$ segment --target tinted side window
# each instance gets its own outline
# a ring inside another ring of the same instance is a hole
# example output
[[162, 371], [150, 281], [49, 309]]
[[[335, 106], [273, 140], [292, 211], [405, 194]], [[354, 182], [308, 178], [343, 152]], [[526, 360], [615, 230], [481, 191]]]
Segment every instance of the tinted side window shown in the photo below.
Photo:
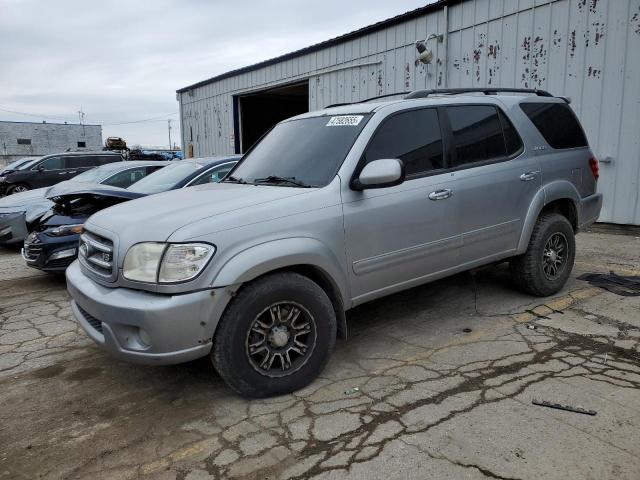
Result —
[[506, 147], [501, 125], [496, 108], [492, 106], [476, 105], [460, 106], [447, 107], [448, 114], [453, 136], [453, 143], [456, 155], [455, 166], [501, 158], [506, 156]]
[[72, 156], [68, 156], [66, 160], [67, 160], [67, 168], [75, 168], [92, 167], [98, 165], [95, 161], [95, 157]]
[[566, 104], [552, 103], [527, 103], [520, 104], [520, 107], [533, 123], [550, 146], [556, 149], [561, 149], [581, 147], [586, 147], [588, 143], [584, 133], [578, 121], [570, 107]]
[[234, 165], [223, 165], [217, 168], [215, 168], [205, 173], [193, 181], [189, 186], [201, 185], [211, 183], [216, 183], [223, 179], [229, 171], [233, 168]]
[[403, 161], [407, 176], [420, 174], [437, 169], [443, 168], [443, 145], [437, 111], [432, 108], [403, 112], [392, 116], [384, 121], [379, 129], [375, 133], [364, 154], [366, 163], [379, 159], [397, 158]]
[[66, 168], [65, 167], [64, 157], [51, 157], [46, 159], [37, 166], [42, 167], [46, 170], [54, 170]]
[[126, 188], [146, 176], [148, 172], [146, 167], [141, 167], [132, 169], [117, 173], [103, 182], [102, 183], [106, 185], [114, 186], [122, 188]]

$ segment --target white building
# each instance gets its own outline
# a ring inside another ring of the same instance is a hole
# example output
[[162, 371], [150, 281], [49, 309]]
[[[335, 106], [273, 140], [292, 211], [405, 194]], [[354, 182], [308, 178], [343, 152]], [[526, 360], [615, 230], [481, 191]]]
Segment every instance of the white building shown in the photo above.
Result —
[[[437, 2], [330, 40], [279, 57], [223, 74], [178, 90], [183, 150], [196, 156], [217, 153], [243, 152], [277, 121], [305, 111], [319, 109], [331, 104], [360, 101], [380, 95], [423, 89], [466, 87], [504, 87], [537, 88], [573, 98], [572, 106], [582, 121], [593, 149], [600, 160], [599, 188], [604, 194], [604, 205], [600, 221], [640, 225], [640, 0], [442, 0]], [[428, 39], [427, 44], [434, 54], [431, 64], [416, 63], [415, 41]]]
[[98, 125], [91, 125], [47, 123], [0, 121], [0, 164], [4, 164], [21, 157], [30, 156], [38, 156], [69, 151], [102, 150], [102, 127]]

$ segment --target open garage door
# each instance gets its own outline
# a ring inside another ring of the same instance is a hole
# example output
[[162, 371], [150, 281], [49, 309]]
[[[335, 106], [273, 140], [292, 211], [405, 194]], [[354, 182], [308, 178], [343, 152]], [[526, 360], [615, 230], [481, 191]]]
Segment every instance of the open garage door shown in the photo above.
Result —
[[240, 139], [239, 146], [236, 142], [236, 148], [240, 148], [240, 153], [244, 153], [267, 131], [277, 123], [284, 119], [309, 111], [309, 90], [308, 81], [301, 83], [274, 88], [244, 95], [238, 97], [239, 105], [239, 120], [236, 124], [236, 138]]

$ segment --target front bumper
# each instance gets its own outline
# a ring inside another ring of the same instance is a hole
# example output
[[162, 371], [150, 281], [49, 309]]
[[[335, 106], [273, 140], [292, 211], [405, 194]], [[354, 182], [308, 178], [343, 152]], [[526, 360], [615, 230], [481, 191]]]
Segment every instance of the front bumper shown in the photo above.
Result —
[[[61, 237], [52, 237], [40, 232], [34, 232], [26, 238], [24, 247], [22, 251], [23, 258], [28, 266], [50, 273], [63, 273], [67, 268], [77, 257], [77, 250], [79, 242], [79, 235], [72, 235]], [[74, 249], [76, 253], [72, 256], [56, 259], [51, 258], [53, 254], [60, 251]]]
[[596, 193], [596, 194], [585, 197], [580, 200], [578, 207], [578, 228], [582, 229], [586, 228], [595, 222], [598, 218], [601, 211], [603, 198], [601, 193]]
[[78, 262], [74, 262], [66, 271], [68, 290], [72, 298], [71, 304], [74, 316], [90, 338], [101, 348], [119, 358], [139, 363], [161, 365], [181, 363], [207, 355], [212, 348], [212, 338], [219, 319], [231, 296], [226, 287], [177, 295], [163, 295], [120, 287], [112, 288], [99, 285], [83, 274]]
[[16, 212], [14, 213], [0, 213], [0, 244], [7, 245], [22, 243], [28, 234], [28, 231], [24, 212]]

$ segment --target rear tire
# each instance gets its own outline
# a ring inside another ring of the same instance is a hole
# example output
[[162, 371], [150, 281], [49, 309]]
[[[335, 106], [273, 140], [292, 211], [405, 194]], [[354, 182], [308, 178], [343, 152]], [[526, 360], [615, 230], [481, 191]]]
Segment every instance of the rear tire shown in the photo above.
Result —
[[565, 216], [555, 213], [548, 213], [540, 216], [535, 224], [526, 253], [510, 260], [510, 270], [513, 283], [522, 292], [537, 296], [548, 296], [556, 293], [563, 288], [571, 273], [575, 258], [575, 238], [572, 226]]
[[24, 184], [19, 184], [13, 185], [7, 189], [7, 195], [11, 195], [11, 194], [24, 192], [30, 190], [30, 188], [28, 185]]
[[325, 367], [335, 343], [337, 326], [335, 312], [328, 296], [315, 282], [297, 273], [288, 272], [268, 275], [250, 283], [239, 292], [226, 309], [220, 321], [214, 338], [211, 356], [213, 364], [220, 375], [232, 389], [244, 396], [260, 398], [290, 393], [311, 383]]

